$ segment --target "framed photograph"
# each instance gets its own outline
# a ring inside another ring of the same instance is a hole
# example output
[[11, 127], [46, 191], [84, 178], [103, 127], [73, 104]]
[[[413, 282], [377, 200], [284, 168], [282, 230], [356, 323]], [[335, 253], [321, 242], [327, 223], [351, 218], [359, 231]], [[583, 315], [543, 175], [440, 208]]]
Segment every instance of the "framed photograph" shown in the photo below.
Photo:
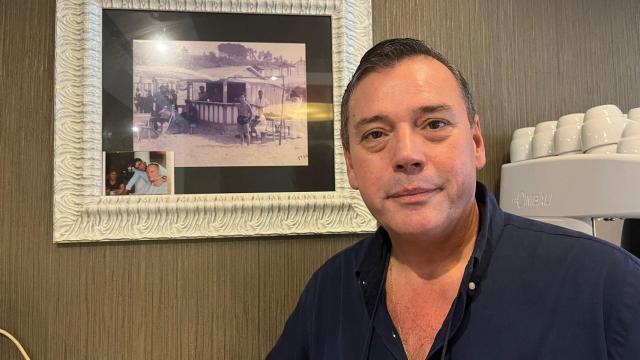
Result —
[[339, 136], [340, 98], [360, 57], [371, 45], [370, 2], [355, 0], [220, 0], [84, 1], [58, 0], [56, 23], [54, 242], [233, 237], [370, 232], [377, 226], [356, 192], [349, 188]]

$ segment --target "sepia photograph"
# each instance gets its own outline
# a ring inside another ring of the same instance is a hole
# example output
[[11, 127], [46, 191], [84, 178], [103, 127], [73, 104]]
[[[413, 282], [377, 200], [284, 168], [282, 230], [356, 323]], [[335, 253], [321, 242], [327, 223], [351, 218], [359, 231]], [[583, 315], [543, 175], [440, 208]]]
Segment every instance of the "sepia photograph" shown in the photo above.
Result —
[[132, 100], [133, 118], [133, 150], [138, 151], [162, 150], [174, 152], [175, 167], [291, 166], [307, 166], [309, 157], [307, 127], [307, 82], [305, 44], [297, 43], [218, 42], [214, 41], [171, 41], [160, 38], [153, 40], [133, 40], [133, 96]]
[[175, 174], [174, 183], [175, 194], [256, 193], [330, 191], [335, 189], [335, 130], [331, 20], [327, 16], [209, 13], [109, 9], [103, 11], [102, 73], [102, 152], [137, 151], [165, 151], [174, 153]]
[[104, 175], [105, 183], [103, 195], [108, 196], [137, 195], [167, 195], [174, 194], [174, 157], [172, 152], [158, 151], [137, 151], [133, 152], [103, 152]]

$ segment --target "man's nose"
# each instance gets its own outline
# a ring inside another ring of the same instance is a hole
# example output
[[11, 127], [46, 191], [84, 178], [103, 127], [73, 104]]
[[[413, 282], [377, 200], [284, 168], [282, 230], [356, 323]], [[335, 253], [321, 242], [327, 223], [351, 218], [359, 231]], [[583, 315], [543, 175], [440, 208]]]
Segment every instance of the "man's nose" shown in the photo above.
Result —
[[424, 148], [424, 139], [418, 132], [413, 129], [405, 128], [399, 128], [394, 135], [394, 139], [393, 166], [395, 171], [402, 172], [409, 174], [415, 174], [421, 172], [425, 165]]

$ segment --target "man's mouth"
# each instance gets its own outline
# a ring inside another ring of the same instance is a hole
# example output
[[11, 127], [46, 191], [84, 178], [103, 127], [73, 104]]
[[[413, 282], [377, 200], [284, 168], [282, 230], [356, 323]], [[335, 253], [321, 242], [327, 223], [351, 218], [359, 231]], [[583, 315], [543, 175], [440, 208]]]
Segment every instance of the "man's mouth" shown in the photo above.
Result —
[[428, 196], [440, 190], [436, 187], [406, 187], [401, 189], [390, 194], [387, 198], [396, 199], [403, 199], [418, 198]]

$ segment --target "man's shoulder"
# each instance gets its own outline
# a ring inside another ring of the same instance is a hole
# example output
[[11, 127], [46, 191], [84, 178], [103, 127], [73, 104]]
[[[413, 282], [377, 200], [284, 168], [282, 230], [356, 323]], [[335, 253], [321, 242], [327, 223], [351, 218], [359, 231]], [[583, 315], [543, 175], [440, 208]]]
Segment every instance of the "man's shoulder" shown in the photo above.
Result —
[[366, 248], [372, 245], [373, 239], [373, 235], [369, 235], [335, 254], [327, 260], [316, 271], [312, 277], [312, 280], [318, 281], [325, 278], [330, 278], [338, 274], [349, 273], [355, 273], [359, 264], [363, 259]]
[[544, 299], [552, 299], [553, 310], [543, 306], [538, 307], [543, 313], [533, 312], [540, 319], [550, 319], [549, 312], [555, 321], [565, 318], [568, 332], [576, 330], [570, 325], [577, 321], [583, 325], [579, 332], [583, 338], [593, 333], [596, 339], [605, 333], [608, 353], [626, 354], [612, 358], [627, 358], [632, 353], [636, 355], [638, 350], [637, 343], [631, 340], [640, 336], [640, 326], [636, 320], [640, 315], [640, 259], [616, 245], [583, 233], [505, 213], [504, 228], [494, 255], [498, 254], [494, 274], [504, 280], [497, 285], [504, 288], [517, 287], [516, 293], [523, 294], [523, 303], [537, 297], [539, 303], [544, 303]]
[[507, 213], [505, 213], [503, 234], [500, 240], [501, 246], [515, 246], [532, 251], [531, 255], [551, 257], [559, 257], [568, 258], [588, 264], [598, 264], [623, 262], [640, 272], [640, 260], [618, 246], [606, 241], [584, 233]]
[[298, 306], [301, 311], [305, 312], [313, 308], [315, 314], [325, 314], [347, 304], [353, 305], [360, 295], [357, 280], [356, 272], [366, 248], [371, 240], [371, 235], [340, 251], [331, 257], [313, 273], [306, 285], [301, 295]]

